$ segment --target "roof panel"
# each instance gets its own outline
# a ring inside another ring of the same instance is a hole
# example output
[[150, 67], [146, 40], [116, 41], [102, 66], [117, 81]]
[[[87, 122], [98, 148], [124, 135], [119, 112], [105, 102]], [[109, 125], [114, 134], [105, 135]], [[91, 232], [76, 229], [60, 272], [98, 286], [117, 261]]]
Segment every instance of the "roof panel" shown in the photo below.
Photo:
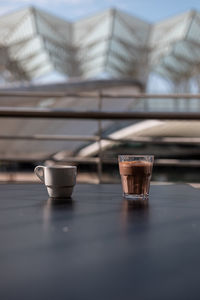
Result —
[[123, 24], [120, 20], [121, 19], [116, 18], [114, 23], [114, 27], [113, 32], [114, 37], [118, 37], [127, 42], [131, 45], [133, 46], [137, 46], [141, 43], [140, 42], [137, 37], [138, 31], [136, 35], [136, 30], [132, 30], [132, 31]]
[[89, 34], [87, 34], [80, 42], [79, 40], [79, 45], [80, 43], [82, 47], [87, 46], [87, 45], [95, 42], [99, 40], [100, 39], [106, 39], [110, 36], [111, 32], [111, 24], [112, 20], [106, 16], [103, 21], [95, 26], [90, 30]]
[[199, 42], [200, 44], [200, 33], [199, 35], [200, 29], [200, 17], [198, 15], [194, 15], [193, 19], [191, 23], [191, 25], [187, 34], [187, 39], [192, 40], [196, 41], [194, 42]]
[[150, 43], [151, 45], [171, 43], [178, 40], [184, 39], [187, 33], [187, 31], [190, 25], [192, 18], [191, 12], [188, 12], [178, 16], [158, 23], [153, 26], [153, 29], [151, 34]]
[[111, 65], [113, 64], [120, 68], [122, 70], [124, 71], [122, 72], [126, 71], [127, 67], [127, 62], [123, 60], [118, 59], [118, 57], [114, 55], [114, 54], [112, 51], [108, 57], [107, 61], [107, 65]]
[[29, 55], [36, 52], [43, 51], [43, 46], [41, 38], [38, 36], [39, 37], [34, 37], [34, 38], [24, 43], [21, 48], [18, 52], [15, 52], [15, 48], [13, 51], [11, 47], [10, 49], [10, 52], [13, 57], [19, 57], [19, 59]]
[[146, 45], [147, 42], [149, 38], [149, 34], [151, 29], [151, 24], [128, 14], [117, 10], [116, 13], [116, 19], [120, 21], [126, 29], [126, 36], [132, 33], [133, 34], [137, 37], [137, 41], [142, 45]]
[[171, 55], [168, 56], [163, 59], [163, 63], [168, 65], [169, 67], [174, 69], [178, 71], [176, 72], [182, 73], [180, 72], [184, 73], [187, 72], [188, 69], [190, 64], [180, 60], [176, 59], [177, 58]]
[[174, 54], [180, 56], [184, 58], [188, 61], [192, 63], [193, 61], [194, 63], [197, 62], [199, 59], [200, 61], [200, 50], [199, 48], [195, 48], [191, 43], [185, 40], [184, 40], [177, 43], [174, 48]]
[[49, 62], [49, 58], [47, 54], [43, 52], [43, 53], [37, 55], [32, 59], [25, 64], [25, 67], [26, 71], [27, 71], [34, 68], [34, 67], [39, 65], [39, 64], [43, 65], [43, 63]]
[[95, 44], [94, 44], [92, 48], [88, 49], [87, 50], [82, 52], [80, 49], [80, 52], [79, 57], [84, 61], [86, 59], [90, 59], [90, 57], [105, 55], [107, 52], [108, 45], [108, 41], [107, 40], [103, 40], [99, 42]]

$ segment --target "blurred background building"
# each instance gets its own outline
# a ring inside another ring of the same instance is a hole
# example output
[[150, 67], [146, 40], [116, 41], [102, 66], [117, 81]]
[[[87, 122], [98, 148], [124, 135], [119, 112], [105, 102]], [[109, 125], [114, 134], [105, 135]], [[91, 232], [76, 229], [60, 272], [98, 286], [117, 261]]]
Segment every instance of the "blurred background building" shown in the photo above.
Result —
[[9, 81], [22, 83], [26, 83], [45, 74], [55, 71], [69, 78], [94, 78], [98, 77], [115, 78], [133, 78], [140, 81], [146, 86], [150, 75], [155, 73], [170, 81], [175, 90], [189, 90], [190, 80], [199, 82], [199, 68], [198, 64], [200, 57], [199, 51], [200, 37], [200, 14], [196, 11], [189, 11], [169, 19], [152, 24], [116, 9], [111, 9], [95, 15], [72, 23], [33, 7], [29, 7], [0, 17], [0, 34], [1, 56], [0, 65], [1, 69], [2, 85]]
[[[111, 9], [74, 22], [70, 22], [34, 7], [29, 7], [0, 17], [0, 107], [21, 108], [56, 109], [74, 111], [104, 111], [127, 112], [198, 112], [200, 108], [200, 100], [196, 98], [188, 99], [184, 93], [199, 93], [200, 67], [200, 12], [193, 10], [156, 23], [147, 22], [117, 9]], [[105, 160], [104, 171], [115, 172], [113, 157], [120, 153], [156, 154], [157, 166], [156, 180], [176, 180], [182, 166], [182, 180], [200, 181], [196, 166], [199, 167], [200, 121], [178, 121], [152, 120], [116, 121], [112, 120], [95, 122], [91, 120], [37, 120], [9, 118], [0, 118], [0, 159], [4, 168], [15, 165], [16, 170], [26, 162], [30, 167], [39, 162], [67, 161], [71, 163], [81, 163], [83, 171], [89, 169], [86, 160], [79, 161], [76, 157], [94, 158], [99, 156], [99, 141], [69, 140], [63, 138], [67, 135], [94, 136], [100, 135], [106, 138], [125, 139], [121, 142], [107, 140], [101, 141], [101, 159]], [[161, 97], [137, 98], [140, 94], [159, 91], [156, 87], [159, 81], [164, 83], [170, 93], [182, 94], [182, 97]], [[44, 75], [51, 75], [54, 82], [44, 84]], [[49, 134], [60, 137], [60, 139], [48, 140]], [[173, 138], [167, 142], [164, 142], [163, 138]], [[165, 169], [174, 169], [171, 173]], [[174, 165], [178, 168], [175, 172]]]

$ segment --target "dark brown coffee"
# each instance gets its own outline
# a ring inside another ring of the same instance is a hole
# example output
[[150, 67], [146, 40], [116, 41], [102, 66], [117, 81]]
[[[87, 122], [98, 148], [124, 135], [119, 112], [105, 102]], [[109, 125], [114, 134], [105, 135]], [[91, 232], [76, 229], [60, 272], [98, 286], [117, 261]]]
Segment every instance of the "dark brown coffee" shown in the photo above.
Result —
[[151, 162], [143, 161], [122, 161], [124, 162], [119, 162], [119, 167], [122, 183], [123, 191], [125, 194], [144, 195], [148, 195], [149, 193], [149, 188], [152, 170], [152, 164]]

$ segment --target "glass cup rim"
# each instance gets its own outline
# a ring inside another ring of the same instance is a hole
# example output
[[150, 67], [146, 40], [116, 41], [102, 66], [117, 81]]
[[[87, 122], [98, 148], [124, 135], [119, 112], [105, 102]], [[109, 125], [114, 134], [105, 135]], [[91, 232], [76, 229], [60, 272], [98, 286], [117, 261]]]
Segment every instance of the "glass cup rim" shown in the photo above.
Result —
[[154, 155], [118, 155], [118, 161], [119, 163], [125, 161], [123, 162], [130, 161], [148, 161], [153, 163], [154, 161]]
[[136, 155], [130, 154], [132, 155], [126, 154], [122, 154], [117, 156], [119, 157], [117, 158], [124, 157], [142, 157], [146, 158], [149, 157], [154, 158], [154, 155]]

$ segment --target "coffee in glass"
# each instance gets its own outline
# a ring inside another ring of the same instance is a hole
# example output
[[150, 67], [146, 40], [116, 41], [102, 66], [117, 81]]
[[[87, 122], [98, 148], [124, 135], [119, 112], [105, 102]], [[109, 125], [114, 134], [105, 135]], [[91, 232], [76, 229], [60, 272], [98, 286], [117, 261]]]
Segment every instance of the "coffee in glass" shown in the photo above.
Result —
[[151, 179], [154, 156], [150, 155], [118, 155], [119, 167], [120, 172], [123, 191], [123, 196], [128, 199], [137, 200], [143, 200], [148, 199], [149, 195], [150, 179]]

